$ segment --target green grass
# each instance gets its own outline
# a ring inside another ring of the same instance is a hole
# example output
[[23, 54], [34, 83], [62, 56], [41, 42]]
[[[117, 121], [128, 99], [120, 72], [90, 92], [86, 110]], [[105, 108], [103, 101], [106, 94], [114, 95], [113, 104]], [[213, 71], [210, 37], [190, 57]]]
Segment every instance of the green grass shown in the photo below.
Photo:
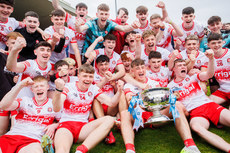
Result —
[[[140, 129], [135, 135], [135, 148], [137, 153], [179, 153], [184, 146], [183, 142], [182, 141], [175, 128], [173, 123], [171, 123], [158, 128], [152, 129]], [[121, 135], [119, 131], [117, 131], [113, 130], [114, 135], [116, 138], [116, 144], [112, 145], [107, 145], [103, 142], [102, 142], [96, 146], [96, 147], [89, 151], [91, 153], [124, 153], [125, 151], [125, 146]], [[221, 151], [215, 148], [208, 144], [202, 139], [197, 135], [194, 133], [192, 133], [195, 142], [198, 147], [202, 153], [220, 153]], [[230, 128], [226, 127], [219, 129], [213, 126], [211, 126], [210, 131], [211, 131], [217, 134], [223, 138], [228, 142], [230, 142]], [[71, 153], [74, 153], [76, 148], [79, 144], [74, 144], [71, 150]]]

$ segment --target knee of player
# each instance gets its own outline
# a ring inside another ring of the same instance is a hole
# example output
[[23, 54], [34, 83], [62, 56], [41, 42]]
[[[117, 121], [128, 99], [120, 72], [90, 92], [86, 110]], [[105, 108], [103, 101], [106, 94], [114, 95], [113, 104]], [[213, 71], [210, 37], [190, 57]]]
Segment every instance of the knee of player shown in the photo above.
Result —
[[102, 123], [107, 123], [105, 124], [113, 126], [114, 122], [115, 122], [115, 118], [111, 116], [104, 116], [104, 122]]

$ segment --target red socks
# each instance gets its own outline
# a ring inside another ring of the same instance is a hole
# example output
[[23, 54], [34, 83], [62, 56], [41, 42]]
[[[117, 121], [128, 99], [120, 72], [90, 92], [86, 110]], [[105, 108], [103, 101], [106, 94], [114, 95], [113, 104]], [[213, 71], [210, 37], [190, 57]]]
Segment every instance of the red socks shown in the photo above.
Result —
[[131, 150], [135, 151], [135, 149], [134, 144], [128, 143], [124, 146], [126, 147], [126, 152], [127, 150]]
[[188, 147], [192, 146], [196, 146], [196, 145], [192, 138], [190, 139], [186, 139], [184, 142], [185, 146]]
[[78, 146], [76, 150], [79, 151], [81, 151], [83, 153], [87, 153], [88, 152], [88, 148], [83, 144], [79, 146]]

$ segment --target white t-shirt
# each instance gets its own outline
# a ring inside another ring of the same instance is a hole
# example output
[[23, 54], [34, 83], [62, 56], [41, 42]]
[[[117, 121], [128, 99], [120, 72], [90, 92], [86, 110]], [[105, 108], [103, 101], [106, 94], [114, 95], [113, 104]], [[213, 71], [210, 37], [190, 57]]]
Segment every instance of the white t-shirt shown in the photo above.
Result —
[[66, 99], [64, 103], [62, 116], [60, 122], [70, 121], [87, 122], [88, 122], [88, 119], [90, 112], [93, 100], [98, 96], [103, 93], [102, 90], [95, 85], [91, 85], [88, 89], [87, 91], [82, 91], [78, 88], [77, 83], [78, 82], [71, 82], [73, 83], [68, 83], [66, 84], [62, 94], [66, 95]]
[[[155, 51], [157, 51], [161, 53], [162, 59], [164, 62], [162, 64], [163, 66], [165, 62], [169, 60], [170, 52], [166, 49], [159, 47], [156, 46], [154, 50]], [[145, 65], [148, 65], [148, 56], [144, 45], [142, 45], [141, 58], [141, 59], [145, 61]]]
[[[29, 60], [23, 61], [23, 63], [25, 66], [25, 68], [23, 72], [19, 74], [19, 78], [17, 83], [18, 83], [24, 79], [28, 77], [32, 78], [32, 79], [37, 76], [41, 76], [40, 75], [45, 77], [48, 78], [48, 74], [52, 67], [50, 63], [48, 61], [46, 68], [42, 68], [38, 63], [36, 59], [34, 60]], [[31, 87], [23, 87], [25, 88], [21, 89], [17, 97], [25, 97], [23, 96], [32, 97], [30, 98], [34, 97], [34, 96], [30, 88]]]
[[[109, 83], [107, 83], [101, 88], [104, 93], [105, 94], [110, 97], [113, 97], [114, 95], [114, 89], [112, 85], [108, 82]], [[96, 84], [102, 81], [103, 76], [102, 76], [97, 72], [99, 71], [95, 71], [94, 76], [94, 81]]]
[[159, 73], [158, 71], [157, 73], [152, 71], [151, 69], [146, 71], [146, 76], [151, 79], [157, 82], [159, 82], [160, 86], [163, 87], [167, 87], [169, 80], [170, 76], [170, 72], [168, 68], [166, 67], [161, 66]]
[[162, 39], [158, 42], [157, 41], [157, 46], [160, 47], [164, 48], [170, 51], [171, 52], [174, 50], [171, 43], [172, 39], [172, 33], [174, 30], [172, 26], [166, 23], [164, 23], [165, 25], [165, 29], [163, 33]]
[[[202, 69], [200, 68], [203, 67], [207, 68], [209, 60], [204, 53], [198, 50], [197, 53], [196, 57], [194, 58], [196, 58], [196, 62], [195, 63], [194, 68], [198, 69]], [[181, 55], [184, 60], [188, 59], [188, 56], [186, 50], [183, 51], [179, 53], [181, 54]]]
[[168, 85], [169, 88], [177, 87], [183, 89], [179, 91], [180, 97], [178, 100], [180, 102], [184, 105], [187, 111], [190, 111], [202, 105], [207, 103], [212, 102], [205, 94], [200, 85], [200, 81], [199, 74], [194, 74], [194, 75], [190, 77], [188, 74], [185, 79], [179, 82], [175, 82], [175, 80], [172, 80]]
[[19, 98], [15, 99], [17, 100], [19, 104], [18, 109], [17, 108], [18, 113], [15, 118], [15, 122], [14, 125], [10, 131], [5, 134], [8, 135], [22, 135], [31, 138], [41, 141], [42, 136], [45, 134], [44, 128], [45, 129], [48, 125], [52, 124], [55, 118], [59, 119], [60, 117], [60, 113], [55, 113], [53, 110], [52, 100], [48, 98], [46, 99], [42, 105], [40, 105], [36, 102], [35, 98], [25, 97], [21, 97], [23, 98]]
[[[129, 93], [130, 92], [134, 95], [135, 95], [142, 92], [144, 90], [142, 89], [137, 87], [129, 83], [126, 83], [124, 86], [124, 90], [125, 94]], [[145, 83], [149, 85], [150, 85], [151, 88], [159, 87], [160, 86], [159, 83], [146, 77], [146, 82]]]
[[185, 46], [185, 38], [188, 36], [193, 34], [199, 36], [197, 37], [202, 38], [204, 35], [204, 27], [199, 23], [195, 21], [194, 20], [192, 28], [187, 30], [187, 29], [184, 28], [184, 24], [182, 22], [179, 26], [181, 30], [182, 28], [183, 34], [184, 32], [183, 36], [179, 37], [175, 37], [178, 38], [182, 43], [181, 47], [180, 45], [180, 50], [184, 50], [185, 49], [184, 44]]
[[[68, 13], [66, 13], [66, 20], [68, 28], [74, 31], [76, 40], [77, 40], [77, 43], [80, 54], [82, 49], [83, 48], [84, 42], [86, 35], [86, 30], [80, 33], [75, 30], [76, 17], [71, 15]], [[74, 52], [70, 44], [69, 52], [70, 54], [74, 54]], [[86, 23], [86, 20], [85, 21]]]
[[[54, 64], [58, 61], [63, 59], [67, 57], [65, 49], [66, 49], [69, 44], [73, 43], [77, 43], [77, 41], [76, 41], [74, 32], [70, 29], [66, 27], [64, 27], [65, 32], [64, 37], [65, 35], [65, 43], [62, 51], [60, 52], [62, 53], [57, 53], [53, 51], [52, 52], [50, 59], [50, 61], [53, 65]], [[53, 26], [49, 26], [49, 27], [45, 29], [45, 32], [49, 34], [50, 36], [49, 40], [50, 39], [52, 39], [53, 34], [56, 32]]]
[[[110, 62], [109, 71], [113, 73], [114, 72], [117, 65], [123, 64], [121, 60], [120, 55], [118, 54], [114, 51], [113, 50], [112, 56], [110, 58]], [[105, 53], [104, 49], [100, 48], [102, 49], [99, 49], [95, 50], [97, 57], [101, 55], [106, 55], [106, 51]], [[95, 69], [96, 67], [96, 63], [95, 65], [96, 61], [94, 64]]]
[[222, 55], [222, 56], [218, 58], [216, 56], [215, 59], [215, 73], [214, 75], [220, 86], [219, 90], [224, 92], [228, 92], [229, 94], [230, 90], [230, 51], [229, 49], [225, 49], [225, 51]]
[[5, 22], [0, 22], [0, 49], [5, 49], [6, 45], [5, 42], [7, 41], [6, 37], [8, 33], [9, 34], [11, 32], [12, 32], [19, 27], [19, 23], [15, 18], [9, 17], [7, 21]]

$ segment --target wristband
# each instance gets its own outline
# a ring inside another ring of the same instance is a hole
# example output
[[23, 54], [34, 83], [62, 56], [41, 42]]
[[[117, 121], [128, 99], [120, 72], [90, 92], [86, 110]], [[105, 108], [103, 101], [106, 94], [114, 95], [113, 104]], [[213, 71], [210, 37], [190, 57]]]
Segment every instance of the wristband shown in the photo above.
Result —
[[165, 29], [160, 28], [161, 31], [164, 31]]
[[63, 92], [63, 90], [60, 90], [56, 88], [54, 89], [59, 92]]

